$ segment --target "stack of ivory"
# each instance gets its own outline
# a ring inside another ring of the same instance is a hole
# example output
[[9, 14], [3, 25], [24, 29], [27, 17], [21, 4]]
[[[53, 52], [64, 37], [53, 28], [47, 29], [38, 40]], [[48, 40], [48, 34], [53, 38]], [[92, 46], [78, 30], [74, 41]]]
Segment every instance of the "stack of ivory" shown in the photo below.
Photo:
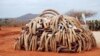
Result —
[[22, 28], [22, 31], [20, 35], [16, 41], [15, 48], [17, 50], [35, 51], [46, 51], [61, 52], [78, 52], [91, 50], [91, 49], [96, 47], [96, 42], [94, 37], [91, 31], [86, 29], [82, 26], [77, 18], [66, 16], [65, 15], [61, 15], [57, 12], [51, 9], [49, 9], [44, 11], [43, 11], [41, 15], [40, 15], [34, 19], [33, 19], [27, 24], [26, 25], [26, 26]]

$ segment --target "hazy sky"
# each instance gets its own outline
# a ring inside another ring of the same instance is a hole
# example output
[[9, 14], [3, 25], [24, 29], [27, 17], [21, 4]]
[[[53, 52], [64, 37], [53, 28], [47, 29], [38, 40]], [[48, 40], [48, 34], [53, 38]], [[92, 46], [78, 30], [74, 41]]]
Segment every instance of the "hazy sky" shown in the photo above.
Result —
[[45, 9], [54, 9], [58, 11], [63, 14], [64, 13], [68, 11], [73, 9], [76, 10], [89, 10], [96, 11], [98, 13], [96, 17], [95, 15], [95, 18], [100, 18], [100, 0], [0, 0], [0, 17], [4, 18], [5, 17], [17, 17], [27, 13], [31, 13], [38, 14], [42, 12], [40, 11], [43, 11]]

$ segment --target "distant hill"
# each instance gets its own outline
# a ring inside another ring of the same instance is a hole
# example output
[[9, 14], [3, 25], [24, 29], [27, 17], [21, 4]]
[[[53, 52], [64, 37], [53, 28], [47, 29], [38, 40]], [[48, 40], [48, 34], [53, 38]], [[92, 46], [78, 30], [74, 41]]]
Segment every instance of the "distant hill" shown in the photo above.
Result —
[[19, 17], [13, 18], [0, 18], [0, 26], [23, 26], [27, 23], [30, 22], [30, 19], [33, 19], [39, 15], [40, 14], [35, 14], [30, 13], [23, 15]]
[[36, 17], [37, 16], [39, 15], [37, 14], [28, 13], [28, 14], [23, 15], [19, 17], [17, 17], [17, 19], [24, 20], [32, 19]]

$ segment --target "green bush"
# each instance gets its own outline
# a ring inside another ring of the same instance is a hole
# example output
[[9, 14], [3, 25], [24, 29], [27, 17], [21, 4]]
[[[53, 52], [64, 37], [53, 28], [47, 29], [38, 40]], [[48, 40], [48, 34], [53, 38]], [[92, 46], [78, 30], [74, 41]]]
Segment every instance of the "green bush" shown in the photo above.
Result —
[[96, 31], [100, 30], [100, 20], [91, 20], [87, 21], [87, 23], [89, 27], [90, 30]]

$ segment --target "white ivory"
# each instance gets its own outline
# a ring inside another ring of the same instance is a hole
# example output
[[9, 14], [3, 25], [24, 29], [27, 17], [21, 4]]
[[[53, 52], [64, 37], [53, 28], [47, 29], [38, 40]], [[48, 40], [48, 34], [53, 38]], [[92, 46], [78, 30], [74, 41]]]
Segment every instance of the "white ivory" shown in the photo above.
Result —
[[97, 46], [97, 48], [100, 48], [100, 32], [93, 32], [93, 34], [96, 40]]

